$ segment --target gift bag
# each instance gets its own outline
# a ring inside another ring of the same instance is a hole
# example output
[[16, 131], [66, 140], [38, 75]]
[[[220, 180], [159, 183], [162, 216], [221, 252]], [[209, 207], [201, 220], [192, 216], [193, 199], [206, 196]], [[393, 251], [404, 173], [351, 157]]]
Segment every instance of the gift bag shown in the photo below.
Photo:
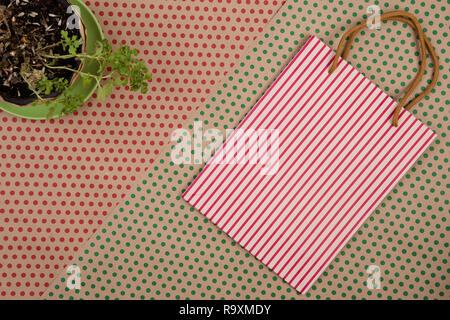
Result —
[[[315, 36], [311, 37], [213, 157], [183, 195], [188, 202], [299, 291], [303, 294], [320, 275], [349, 239], [430, 144], [436, 135], [407, 111], [429, 92], [437, 81], [438, 62], [433, 49], [416, 19], [409, 13], [397, 11], [381, 15], [381, 20], [398, 20], [410, 24], [418, 34], [421, 47], [421, 64], [419, 72], [399, 104], [345, 61], [357, 32], [367, 25], [363, 23], [348, 31], [342, 38], [336, 54]], [[425, 71], [426, 49], [430, 52], [435, 68], [432, 80], [424, 92], [405, 106], [405, 102], [419, 83]]]

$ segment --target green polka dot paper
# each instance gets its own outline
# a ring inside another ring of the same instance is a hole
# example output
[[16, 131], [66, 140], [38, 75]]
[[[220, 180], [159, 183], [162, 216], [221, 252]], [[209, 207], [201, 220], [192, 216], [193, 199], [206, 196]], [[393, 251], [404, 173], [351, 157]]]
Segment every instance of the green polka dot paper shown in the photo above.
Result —
[[[448, 71], [449, 67], [448, 44], [449, 17], [446, 13], [446, 2], [378, 1], [302, 1], [290, 0], [282, 7], [244, 58], [214, 90], [207, 105], [185, 122], [184, 128], [194, 130], [194, 120], [202, 120], [203, 130], [234, 128], [250, 109], [310, 35], [314, 34], [334, 49], [345, 30], [367, 17], [367, 7], [376, 4], [384, 11], [406, 10], [417, 16], [440, 58], [440, 77], [437, 85], [430, 95], [415, 107], [413, 114], [437, 133], [438, 137], [334, 260], [326, 271], [305, 295], [299, 294], [180, 198], [181, 194], [201, 169], [202, 165], [175, 165], [171, 158], [171, 150], [167, 149], [148, 171], [134, 191], [109, 217], [107, 223], [92, 238], [74, 262], [81, 270], [81, 289], [68, 289], [66, 273], [60, 275], [45, 294], [46, 299], [449, 299], [449, 258], [448, 147]], [[379, 31], [363, 30], [351, 50], [349, 61], [375, 83], [395, 98], [399, 98], [418, 70], [418, 53], [413, 31], [404, 23], [383, 23]], [[431, 76], [431, 63], [428, 59], [427, 73], [419, 88], [424, 89]]]

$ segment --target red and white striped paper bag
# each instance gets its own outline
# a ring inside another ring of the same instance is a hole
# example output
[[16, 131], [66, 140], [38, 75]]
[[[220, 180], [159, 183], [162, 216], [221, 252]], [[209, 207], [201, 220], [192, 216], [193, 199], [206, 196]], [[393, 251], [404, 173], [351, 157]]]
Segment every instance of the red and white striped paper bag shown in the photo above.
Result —
[[[435, 134], [407, 111], [403, 110], [397, 128], [390, 123], [396, 102], [341, 58], [337, 69], [330, 75], [328, 71], [335, 53], [316, 37], [312, 36], [245, 118], [218, 151], [183, 195], [187, 201], [301, 293], [306, 292], [359, 227], [434, 139]], [[261, 148], [257, 139], [250, 139], [245, 130], [277, 132], [277, 139], [271, 139], [270, 148]], [[257, 158], [262, 159], [260, 150], [267, 150], [269, 161], [253, 161]], [[222, 161], [226, 158], [235, 161]], [[256, 144], [258, 152], [253, 151]]]

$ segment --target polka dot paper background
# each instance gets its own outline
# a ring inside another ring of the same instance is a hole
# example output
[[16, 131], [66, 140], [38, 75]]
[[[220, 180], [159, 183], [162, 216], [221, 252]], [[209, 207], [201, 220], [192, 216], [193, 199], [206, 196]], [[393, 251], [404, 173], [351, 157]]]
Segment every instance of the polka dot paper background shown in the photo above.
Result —
[[[420, 20], [440, 59], [440, 76], [437, 86], [429, 96], [414, 109], [413, 114], [438, 134], [438, 138], [377, 209], [306, 295], [300, 295], [180, 198], [182, 193], [203, 166], [197, 165], [176, 165], [171, 161], [170, 149], [165, 149], [146, 174], [142, 175], [129, 197], [114, 211], [73, 261], [81, 268], [81, 290], [69, 290], [66, 286], [67, 275], [61, 273], [44, 296], [51, 299], [352, 299], [449, 299], [449, 260], [448, 139], [448, 74], [449, 68], [448, 41], [449, 20], [445, 1], [388, 1], [311, 1], [289, 0], [266, 27], [249, 51], [241, 57], [239, 64], [213, 88], [204, 106], [196, 115], [183, 123], [184, 128], [192, 128], [194, 119], [201, 120], [206, 131], [210, 128], [225, 129], [235, 127], [306, 40], [313, 33], [334, 48], [344, 31], [366, 16], [367, 6], [377, 4], [384, 11], [403, 9], [415, 14]], [[412, 30], [402, 23], [383, 23], [380, 31], [363, 31], [353, 46], [349, 61], [374, 82], [395, 97], [399, 97], [418, 69], [417, 49]], [[367, 287], [367, 270], [370, 265], [378, 265], [381, 275], [381, 289], [374, 290]], [[431, 64], [421, 85], [422, 91], [430, 76]]]
[[85, 242], [96, 230], [104, 225], [105, 218], [123, 196], [134, 189], [140, 176], [159, 154], [159, 150], [169, 139], [169, 134], [197, 108], [204, 105], [212, 87], [216, 85], [218, 77], [223, 76], [239, 60], [248, 45], [280, 7], [281, 1], [238, 0], [228, 1], [160, 1], [128, 0], [124, 1], [90, 1], [86, 2], [98, 18], [106, 37], [116, 46], [121, 43], [137, 47], [141, 57], [147, 61], [153, 74], [149, 95], [144, 96], [129, 92], [127, 88], [115, 92], [104, 104], [93, 100], [74, 114], [55, 121], [33, 121], [16, 118], [4, 112], [0, 112], [0, 298], [37, 298], [49, 285], [68, 262], [78, 255]]

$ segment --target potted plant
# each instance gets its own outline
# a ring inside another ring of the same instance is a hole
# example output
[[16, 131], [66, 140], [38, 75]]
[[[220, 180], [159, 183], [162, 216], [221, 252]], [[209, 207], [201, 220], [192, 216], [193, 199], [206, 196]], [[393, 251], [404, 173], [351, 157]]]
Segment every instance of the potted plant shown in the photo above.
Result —
[[[88, 9], [78, 0], [0, 0], [0, 100], [16, 107], [31, 108], [44, 105], [47, 111], [46, 117], [50, 118], [71, 113], [83, 104], [96, 89], [98, 99], [103, 100], [112, 92], [114, 87], [129, 86], [131, 91], [139, 91], [145, 95], [151, 77], [144, 62], [137, 58], [138, 51], [122, 44], [116, 51], [102, 36], [90, 37], [89, 27], [85, 25], [84, 16], [79, 7], [72, 4], [81, 5], [85, 13]], [[82, 90], [81, 86], [91, 90]], [[90, 23], [91, 26], [99, 25]]]

